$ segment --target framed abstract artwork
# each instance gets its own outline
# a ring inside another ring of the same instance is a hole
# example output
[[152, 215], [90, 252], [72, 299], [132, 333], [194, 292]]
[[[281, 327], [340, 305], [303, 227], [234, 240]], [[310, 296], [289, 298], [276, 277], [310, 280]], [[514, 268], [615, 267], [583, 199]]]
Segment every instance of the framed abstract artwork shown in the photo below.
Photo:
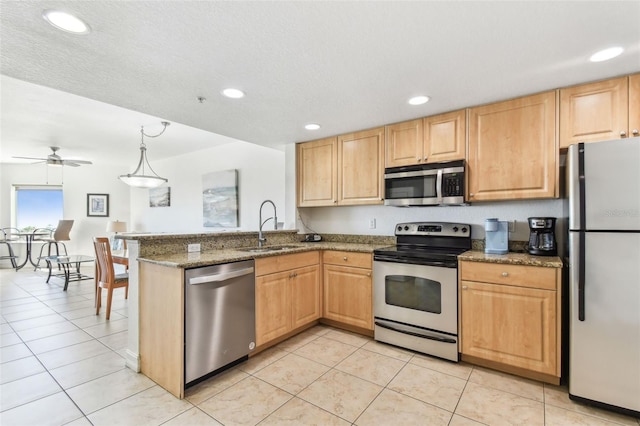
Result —
[[238, 174], [236, 169], [216, 172], [203, 175], [203, 227], [226, 227], [233, 228], [238, 227], [238, 219], [239, 215], [238, 204]]

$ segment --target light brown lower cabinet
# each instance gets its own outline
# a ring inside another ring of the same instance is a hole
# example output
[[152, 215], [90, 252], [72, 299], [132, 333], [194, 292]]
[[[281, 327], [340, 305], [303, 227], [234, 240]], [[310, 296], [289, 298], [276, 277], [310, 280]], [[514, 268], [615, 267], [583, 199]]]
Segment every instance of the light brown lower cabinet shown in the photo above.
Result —
[[323, 256], [324, 318], [365, 330], [373, 330], [372, 287], [372, 254], [335, 251], [324, 251]]
[[184, 269], [170, 267], [144, 262], [138, 262], [139, 268], [139, 346], [140, 368], [141, 372], [178, 398], [184, 398]]
[[270, 257], [256, 260], [256, 345], [259, 347], [296, 329], [319, 319], [321, 315], [321, 305], [319, 251]]
[[555, 384], [559, 383], [561, 372], [561, 269], [555, 268], [460, 261], [460, 334], [462, 359], [475, 363]]

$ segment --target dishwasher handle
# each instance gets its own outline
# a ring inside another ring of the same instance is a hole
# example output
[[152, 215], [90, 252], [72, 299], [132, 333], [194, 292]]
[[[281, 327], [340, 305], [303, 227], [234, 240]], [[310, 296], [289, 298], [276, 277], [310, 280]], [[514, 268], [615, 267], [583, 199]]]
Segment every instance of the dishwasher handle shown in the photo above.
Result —
[[221, 273], [195, 277], [189, 279], [188, 284], [193, 285], [197, 285], [225, 281], [231, 279], [255, 273], [254, 272], [254, 267], [245, 268]]

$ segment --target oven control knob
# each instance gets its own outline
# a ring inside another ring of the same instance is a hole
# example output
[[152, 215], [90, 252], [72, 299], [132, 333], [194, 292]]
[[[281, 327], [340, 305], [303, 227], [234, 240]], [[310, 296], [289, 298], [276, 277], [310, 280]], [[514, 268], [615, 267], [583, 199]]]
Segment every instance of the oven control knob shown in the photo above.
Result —
[[452, 228], [454, 232], [458, 232], [459, 228], [456, 226], [455, 226]]
[[404, 228], [405, 231], [408, 231], [409, 230], [409, 226], [405, 225]]
[[465, 227], [463, 227], [461, 231], [464, 233], [468, 232], [467, 231], [467, 228]]
[[402, 230], [402, 226], [398, 226], [398, 231], [401, 231]]

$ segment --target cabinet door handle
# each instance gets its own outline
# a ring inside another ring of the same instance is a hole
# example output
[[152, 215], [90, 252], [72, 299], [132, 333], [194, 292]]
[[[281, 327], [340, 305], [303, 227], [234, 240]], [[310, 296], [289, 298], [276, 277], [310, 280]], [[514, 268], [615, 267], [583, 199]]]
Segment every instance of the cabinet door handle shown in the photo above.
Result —
[[626, 130], [625, 132], [624, 130], [620, 132], [620, 136], [622, 137], [626, 137], [627, 135]]
[[417, 162], [420, 162], [421, 160], [420, 156], [419, 158], [418, 156], [416, 159]]
[[475, 196], [474, 195], [473, 193], [469, 193], [469, 197], [471, 198]]
[[371, 275], [371, 272], [367, 272], [367, 277], [371, 277], [372, 273]]
[[508, 272], [502, 272], [502, 274], [500, 274], [504, 277], [507, 277], [509, 275]]
[[637, 136], [640, 132], [639, 131], [638, 129], [633, 129], [632, 131], [633, 135]]
[[428, 157], [426, 155], [424, 158], [424, 161], [426, 161]]
[[348, 259], [347, 256], [344, 256], [343, 259], [345, 261], [349, 260]]
[[465, 285], [463, 286], [462, 287], [463, 290], [467, 290], [468, 288], [469, 287]]

